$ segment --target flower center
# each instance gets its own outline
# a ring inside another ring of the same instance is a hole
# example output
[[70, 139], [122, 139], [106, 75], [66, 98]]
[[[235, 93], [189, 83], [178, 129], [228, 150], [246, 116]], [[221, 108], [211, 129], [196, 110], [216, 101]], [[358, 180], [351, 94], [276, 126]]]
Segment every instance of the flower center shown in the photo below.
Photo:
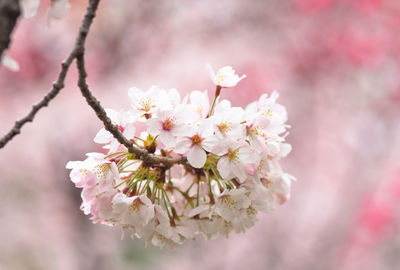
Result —
[[169, 131], [170, 130], [174, 127], [175, 123], [174, 123], [175, 121], [174, 117], [171, 117], [167, 118], [164, 122], [163, 120], [162, 126], [163, 130]]
[[140, 109], [146, 112], [149, 112], [152, 106], [152, 99], [148, 97], [143, 97], [140, 101], [141, 106], [143, 107]]
[[230, 209], [237, 203], [236, 201], [232, 199], [232, 197], [228, 195], [225, 195], [221, 197], [221, 200], [222, 202], [225, 206], [226, 207]]
[[220, 85], [225, 81], [225, 79], [226, 75], [222, 73], [219, 72], [217, 75], [217, 84]]
[[134, 200], [130, 206], [131, 211], [136, 213], [139, 212], [140, 208], [140, 201], [141, 200], [137, 199], [135, 200]]
[[124, 127], [122, 125], [118, 125], [118, 128], [122, 134], [124, 131]]
[[272, 110], [269, 108], [263, 112], [262, 115], [268, 117], [272, 117]]
[[110, 167], [109, 166], [107, 163], [103, 163], [103, 164], [96, 165], [93, 169], [94, 174], [100, 179], [102, 179], [106, 177], [108, 172], [109, 172]]
[[225, 135], [228, 132], [232, 129], [232, 123], [228, 122], [222, 122], [221, 124], [217, 125], [218, 128], [221, 133]]
[[86, 176], [88, 173], [87, 169], [79, 169], [79, 173], [80, 172], [82, 176]]
[[192, 145], [199, 145], [201, 143], [202, 139], [198, 134], [195, 134], [195, 135], [191, 137]]
[[238, 163], [239, 161], [239, 155], [238, 157], [239, 148], [238, 148], [234, 150], [229, 149], [228, 153], [228, 157], [230, 161], [230, 162], [234, 163]]

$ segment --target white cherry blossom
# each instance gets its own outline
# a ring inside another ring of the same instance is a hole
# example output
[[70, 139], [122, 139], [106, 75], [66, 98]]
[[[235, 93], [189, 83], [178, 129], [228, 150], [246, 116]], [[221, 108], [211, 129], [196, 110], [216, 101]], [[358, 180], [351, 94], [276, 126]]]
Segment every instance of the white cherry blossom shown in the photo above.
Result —
[[218, 160], [217, 167], [218, 171], [223, 179], [229, 180], [230, 179], [236, 177], [238, 178], [240, 182], [244, 182], [248, 175], [246, 167], [246, 164], [255, 163], [254, 153], [249, 146], [245, 144], [241, 144], [236, 142], [229, 139], [224, 139], [226, 140], [221, 141], [219, 146], [214, 148], [214, 153], [222, 157]]
[[156, 86], [152, 86], [149, 90], [145, 92], [135, 87], [130, 88], [128, 91], [128, 95], [130, 99], [132, 106], [134, 110], [132, 112], [134, 116], [143, 121], [148, 118], [151, 118], [152, 114], [156, 112], [158, 100], [161, 95], [161, 89]]
[[175, 147], [176, 143], [176, 136], [178, 136], [187, 133], [187, 127], [186, 122], [187, 116], [184, 111], [172, 110], [167, 110], [159, 109], [156, 116], [146, 121], [148, 133], [155, 137], [158, 136], [161, 142], [167, 147]]
[[187, 153], [187, 157], [189, 162], [193, 167], [197, 168], [201, 168], [205, 164], [207, 157], [206, 151], [211, 152], [216, 140], [213, 139], [213, 131], [212, 126], [208, 124], [208, 121], [204, 121], [202, 125], [198, 126], [191, 127], [190, 131], [189, 131], [187, 136], [182, 137], [175, 147], [175, 152], [179, 154], [183, 154]]
[[[127, 139], [133, 139], [135, 132], [135, 128], [133, 124], [134, 119], [131, 113], [127, 112], [118, 112], [114, 110], [110, 109], [105, 109], [106, 112], [112, 123], [118, 126], [118, 128]], [[114, 138], [112, 134], [103, 127], [96, 135], [93, 141], [100, 144], [108, 144], [103, 148], [109, 149], [109, 152], [115, 152], [118, 148], [120, 144], [116, 138]]]
[[[70, 177], [75, 186], [82, 189], [81, 195], [82, 199], [81, 209], [93, 222], [113, 226], [119, 226], [132, 237], [143, 238], [145, 242], [161, 248], [165, 247], [171, 249], [200, 234], [207, 239], [214, 239], [221, 235], [228, 237], [232, 232], [242, 233], [256, 224], [258, 211], [270, 213], [290, 198], [290, 187], [295, 178], [282, 169], [280, 162], [291, 150], [291, 146], [286, 141], [288, 130], [286, 109], [277, 102], [278, 95], [275, 91], [271, 95], [263, 94], [257, 101], [253, 102], [244, 109], [233, 106], [229, 100], [223, 100], [219, 95], [222, 87], [232, 87], [245, 76], [238, 77], [231, 67], [225, 67], [211, 75], [217, 86], [211, 108], [207, 92], [193, 91], [182, 100], [178, 91], [173, 88], [167, 91], [155, 86], [144, 92], [134, 87], [129, 90], [129, 96], [132, 107], [130, 111], [118, 111], [107, 109], [107, 115], [127, 139], [132, 141], [135, 146], [157, 157], [186, 157], [184, 164], [178, 163], [171, 167], [161, 163], [152, 164], [130, 152], [104, 128], [96, 134], [94, 141], [102, 144], [109, 150], [107, 156], [100, 153], [89, 153], [85, 161], [68, 161], [67, 168], [71, 169]], [[135, 130], [142, 130], [148, 128], [136, 137]]]
[[240, 77], [237, 75], [231, 66], [226, 66], [221, 68], [215, 73], [211, 65], [207, 63], [206, 68], [212, 81], [213, 81], [215, 85], [222, 87], [232, 87], [236, 85], [239, 81], [247, 77], [245, 76], [247, 75], [243, 75]]

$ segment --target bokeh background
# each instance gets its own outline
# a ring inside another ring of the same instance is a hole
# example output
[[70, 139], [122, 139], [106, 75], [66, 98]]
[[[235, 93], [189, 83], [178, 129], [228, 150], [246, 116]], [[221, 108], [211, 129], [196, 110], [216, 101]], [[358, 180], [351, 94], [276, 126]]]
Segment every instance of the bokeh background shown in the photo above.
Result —
[[[168, 89], [174, 87], [183, 95], [193, 90], [214, 89], [204, 67], [207, 61], [216, 67], [231, 65], [240, 73], [248, 76], [236, 88], [223, 90], [222, 97], [231, 99], [235, 106], [244, 106], [266, 92], [277, 90], [280, 94], [279, 102], [287, 108], [291, 127], [287, 141], [293, 145], [293, 151], [283, 163], [284, 169], [299, 179], [292, 187], [292, 199], [272, 214], [260, 214], [258, 224], [246, 233], [207, 242], [201, 239], [190, 241], [173, 251], [145, 248], [142, 240], [121, 239], [120, 229], [91, 223], [80, 210], [80, 191], [70, 182], [65, 165], [67, 161], [84, 159], [84, 153], [102, 150], [91, 141], [102, 125], [81, 96], [76, 84], [76, 69], [72, 67], [66, 81], [66, 87], [55, 100], [38, 114], [33, 124], [28, 124], [0, 153], [0, 269], [167, 269], [193, 269], [338, 270], [375, 270], [400, 269], [400, 2], [396, 0], [205, 0], [201, 1], [120, 0], [102, 2], [87, 43], [88, 80], [92, 90], [105, 107], [128, 109], [127, 89], [132, 86], [147, 90], [152, 84]], [[50, 88], [60, 69], [60, 63], [71, 50], [87, 1], [71, 0], [71, 8], [66, 17], [58, 21], [47, 18], [46, 14], [50, 1], [43, 1], [38, 15], [32, 19], [19, 21], [9, 55], [19, 62], [20, 71], [15, 73], [0, 67], [0, 134], [6, 133], [17, 119], [22, 117]]]

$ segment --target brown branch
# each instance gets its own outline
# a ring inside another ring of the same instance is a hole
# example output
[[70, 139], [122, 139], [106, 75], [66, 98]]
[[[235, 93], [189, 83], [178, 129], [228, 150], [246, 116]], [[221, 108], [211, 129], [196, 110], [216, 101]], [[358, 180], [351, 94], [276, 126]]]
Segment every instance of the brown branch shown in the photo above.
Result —
[[83, 20], [73, 49], [67, 58], [62, 64], [61, 70], [56, 81], [53, 85], [52, 89], [37, 103], [33, 105], [31, 110], [26, 116], [19, 120], [15, 122], [14, 127], [6, 134], [1, 138], [0, 143], [0, 149], [4, 147], [12, 138], [21, 132], [21, 127], [28, 122], [32, 122], [35, 116], [40, 109], [47, 106], [52, 99], [55, 98], [62, 88], [64, 88], [64, 81], [70, 66], [73, 61], [79, 53], [83, 50], [86, 39], [90, 26], [91, 25], [100, 0], [90, 0], [85, 16]]
[[87, 74], [85, 66], [84, 57], [84, 50], [78, 54], [77, 59], [77, 65], [79, 76], [78, 85], [80, 89], [82, 94], [85, 98], [87, 102], [92, 108], [95, 112], [97, 116], [103, 123], [106, 129], [122, 144], [127, 147], [128, 151], [135, 154], [137, 158], [142, 160], [146, 163], [150, 165], [163, 165], [168, 168], [176, 164], [183, 164], [189, 166], [186, 157], [181, 157], [171, 158], [158, 156], [150, 153], [146, 149], [141, 149], [137, 147], [121, 133], [117, 126], [113, 124], [107, 116], [105, 111], [98, 100], [94, 97], [90, 90], [86, 81]]
[[3, 53], [9, 46], [11, 39], [11, 34], [17, 22], [17, 20], [20, 15], [20, 11], [19, 0], [0, 0], [0, 60], [2, 57]]
[[33, 121], [34, 117], [39, 110], [47, 105], [60, 91], [64, 86], [64, 81], [70, 66], [74, 59], [76, 59], [79, 76], [78, 85], [87, 102], [95, 112], [98, 117], [103, 123], [106, 129], [122, 144], [127, 147], [128, 151], [135, 154], [137, 158], [143, 160], [146, 164], [153, 165], [162, 165], [168, 168], [176, 164], [182, 164], [189, 167], [186, 157], [181, 157], [171, 158], [159, 156], [149, 153], [147, 150], [138, 148], [120, 132], [117, 126], [113, 124], [107, 116], [105, 111], [98, 100], [94, 97], [88, 87], [86, 80], [87, 74], [84, 61], [85, 41], [94, 18], [100, 0], [90, 0], [88, 7], [77, 37], [74, 48], [66, 60], [62, 64], [62, 68], [57, 80], [53, 85], [53, 87], [41, 101], [34, 105], [30, 113], [20, 120], [16, 122], [14, 126], [0, 141], [0, 148], [4, 147], [14, 136], [20, 133], [21, 128], [25, 123]]

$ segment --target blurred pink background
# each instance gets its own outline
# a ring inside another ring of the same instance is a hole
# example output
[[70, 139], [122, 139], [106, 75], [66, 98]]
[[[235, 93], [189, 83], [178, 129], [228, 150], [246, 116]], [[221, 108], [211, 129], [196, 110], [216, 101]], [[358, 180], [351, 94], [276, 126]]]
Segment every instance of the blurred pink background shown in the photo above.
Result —
[[[94, 224], [79, 210], [80, 194], [70, 181], [65, 167], [66, 161], [83, 159], [85, 153], [102, 150], [91, 141], [102, 125], [81, 96], [76, 84], [76, 69], [72, 67], [66, 81], [66, 87], [55, 100], [38, 114], [33, 124], [28, 124], [0, 153], [0, 269], [202, 269], [287, 269], [362, 270], [400, 269], [400, 137], [400, 2], [396, 0], [268, 0], [264, 1], [212, 0], [194, 1], [119, 0], [102, 2], [87, 43], [88, 79], [92, 90], [105, 107], [129, 109], [127, 89], [131, 86], [147, 89], [154, 84], [167, 89], [174, 87], [183, 95], [193, 90], [214, 89], [204, 67], [207, 61], [216, 68], [231, 64], [239, 73], [248, 75], [236, 88], [223, 90], [222, 97], [231, 99], [236, 106], [245, 106], [265, 92], [276, 90], [280, 93], [279, 102], [287, 108], [291, 127], [288, 139], [294, 150], [283, 163], [284, 169], [298, 178], [292, 189], [292, 199], [272, 214], [260, 214], [258, 224], [246, 233], [207, 242], [200, 239], [187, 243], [173, 251], [145, 248], [142, 240], [121, 239], [121, 230]], [[0, 135], [6, 133], [17, 119], [21, 118], [50, 88], [60, 69], [60, 63], [71, 50], [87, 1], [71, 1], [71, 8], [66, 17], [60, 21], [48, 20], [46, 16], [49, 1], [42, 1], [42, 8], [36, 18], [19, 21], [9, 54], [19, 62], [21, 69], [17, 74], [0, 67]]]

